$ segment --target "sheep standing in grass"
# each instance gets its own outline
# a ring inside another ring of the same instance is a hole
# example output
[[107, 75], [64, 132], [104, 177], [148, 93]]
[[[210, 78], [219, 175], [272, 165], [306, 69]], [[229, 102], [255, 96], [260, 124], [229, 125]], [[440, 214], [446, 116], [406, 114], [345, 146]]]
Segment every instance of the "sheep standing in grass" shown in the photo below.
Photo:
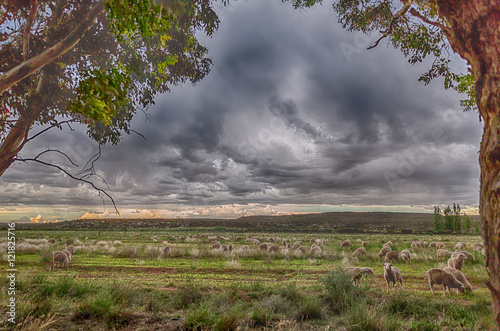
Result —
[[370, 245], [370, 243], [366, 241], [363, 241], [362, 244], [363, 247], [365, 247], [369, 245]]
[[215, 242], [211, 242], [210, 246], [208, 247], [213, 250], [218, 249], [221, 247], [221, 243], [218, 241], [213, 241]]
[[392, 247], [393, 245], [392, 241], [389, 241], [385, 243], [384, 246], [388, 246]]
[[366, 256], [367, 254], [366, 249], [363, 247], [359, 247], [361, 248], [357, 248], [353, 253], [352, 256], [353, 258], [356, 257], [363, 255]]
[[437, 252], [437, 257], [438, 259], [443, 257], [447, 257], [452, 255], [452, 252], [449, 251], [445, 249], [438, 249]]
[[435, 247], [438, 249], [444, 249], [445, 247], [445, 245], [444, 244], [440, 242], [436, 242]]
[[[459, 281], [464, 284], [465, 288], [466, 291], [471, 292], [472, 292], [472, 287], [470, 283], [468, 281], [465, 276], [461, 271], [451, 267], [446, 267], [442, 270], [451, 274]], [[459, 290], [457, 288], [457, 295]]]
[[399, 260], [399, 253], [397, 251], [393, 250], [389, 252], [385, 255], [385, 262], [390, 262], [392, 260]]
[[295, 254], [298, 255], [306, 254], [307, 252], [307, 248], [305, 246], [301, 246], [297, 248]]
[[267, 251], [268, 250], [268, 246], [271, 245], [267, 243], [263, 243], [258, 246], [259, 250], [263, 250]]
[[456, 257], [461, 253], [467, 256], [468, 259], [474, 261], [474, 256], [469, 252], [460, 250], [456, 250], [458, 251], [453, 252], [451, 256], [451, 258], [455, 258]]
[[402, 282], [402, 276], [401, 272], [398, 268], [393, 266], [391, 263], [387, 262], [383, 264], [384, 268], [384, 279], [386, 280], [387, 288], [387, 294], [389, 291], [389, 283], [393, 283], [393, 291], [397, 282], [398, 283], [399, 282], [401, 287], [403, 287]]
[[55, 239], [54, 238], [50, 238], [48, 241], [49, 244], [54, 244], [55, 243]]
[[292, 249], [296, 249], [300, 247], [302, 244], [302, 242], [298, 241], [296, 241], [292, 247]]
[[72, 255], [76, 254], [75, 253], [75, 247], [71, 245], [67, 247], [67, 249], [71, 254]]
[[57, 264], [61, 264], [65, 266], [66, 267], [68, 267], [69, 261], [67, 254], [64, 253], [60, 251], [56, 251], [54, 252], [53, 253], [53, 267], [56, 267]]
[[464, 248], [465, 246], [466, 248], [466, 243], [464, 242], [459, 242], [455, 245], [454, 249], [456, 250], [460, 250]]
[[167, 256], [169, 255], [171, 251], [171, 247], [169, 246], [165, 246], [167, 247], [164, 247], [160, 256], [162, 257]]
[[466, 259], [467, 261], [467, 257], [465, 254], [461, 253], [456, 257], [454, 258], [450, 258], [448, 261], [448, 266], [454, 268], [458, 270], [461, 270], [465, 261]]
[[227, 245], [228, 251], [232, 252], [234, 248], [233, 244], [231, 243], [230, 243]]
[[346, 274], [352, 276], [352, 280], [355, 284], [359, 282], [360, 279], [364, 276], [370, 275], [374, 275], [374, 272], [372, 268], [352, 267], [346, 267], [344, 270]]
[[270, 253], [274, 253], [279, 251], [279, 246], [275, 244], [274, 244], [267, 246], [267, 252]]
[[69, 250], [65, 249], [61, 251], [63, 252], [62, 253], [66, 254], [68, 258], [68, 261], [71, 261], [71, 252]]
[[434, 284], [443, 285], [443, 296], [445, 295], [445, 291], [451, 288], [455, 288], [459, 290], [459, 291], [463, 293], [465, 289], [464, 284], [456, 279], [453, 275], [440, 269], [434, 268], [427, 271], [426, 273], [431, 291], [432, 294], [434, 294], [433, 287]]
[[436, 248], [436, 242], [431, 242], [428, 247], [431, 248]]
[[340, 246], [343, 247], [349, 247], [351, 245], [351, 241], [350, 240], [346, 240], [342, 242]]
[[323, 253], [322, 252], [321, 248], [317, 245], [312, 245], [311, 250], [310, 248], [309, 255], [312, 255], [319, 256]]
[[242, 251], [248, 251], [250, 249], [248, 245], [244, 245], [240, 247], [239, 250]]
[[415, 250], [416, 249], [418, 249], [422, 247], [422, 241], [413, 241], [411, 244], [411, 248]]
[[384, 257], [387, 253], [391, 252], [392, 248], [390, 246], [386, 246], [384, 245], [379, 252], [378, 256], [380, 257]]
[[254, 246], [258, 246], [260, 244], [260, 240], [256, 238], [254, 238], [252, 239], [252, 243]]
[[409, 261], [410, 259], [410, 251], [408, 249], [404, 249], [405, 250], [401, 251], [401, 254], [400, 255], [402, 260], [405, 261]]

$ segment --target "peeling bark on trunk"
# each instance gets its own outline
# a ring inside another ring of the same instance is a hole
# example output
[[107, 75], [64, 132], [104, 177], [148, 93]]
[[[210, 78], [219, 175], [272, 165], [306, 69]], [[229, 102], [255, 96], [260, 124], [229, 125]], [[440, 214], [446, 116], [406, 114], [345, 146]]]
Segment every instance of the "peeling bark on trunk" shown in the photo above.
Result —
[[14, 161], [17, 154], [24, 146], [28, 137], [28, 133], [35, 122], [39, 114], [36, 112], [31, 112], [31, 113], [23, 115], [20, 117], [5, 139], [0, 147], [0, 178]]
[[479, 161], [481, 169], [481, 180], [480, 213], [483, 225], [483, 233], [486, 246], [487, 266], [490, 278], [488, 284], [493, 300], [493, 311], [498, 330], [500, 330], [500, 169], [500, 3], [496, 0], [436, 0], [440, 14], [447, 19], [451, 27], [451, 31], [447, 35], [453, 49], [470, 62], [475, 79], [477, 102], [480, 114], [484, 121], [484, 130], [481, 144]]

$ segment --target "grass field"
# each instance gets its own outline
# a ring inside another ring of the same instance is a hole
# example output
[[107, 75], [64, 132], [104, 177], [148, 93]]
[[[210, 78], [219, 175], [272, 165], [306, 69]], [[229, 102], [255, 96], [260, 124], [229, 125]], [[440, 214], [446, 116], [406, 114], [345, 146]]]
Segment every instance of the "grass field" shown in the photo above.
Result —
[[[446, 260], [437, 260], [435, 248], [410, 249], [412, 240], [442, 241], [451, 252], [458, 241], [470, 243], [482, 241], [479, 236], [377, 234], [273, 233], [269, 231], [262, 233], [240, 232], [236, 229], [199, 228], [191, 229], [179, 227], [174, 229], [92, 230], [17, 230], [16, 267], [17, 330], [244, 330], [262, 329], [291, 330], [494, 330], [490, 295], [485, 283], [487, 276], [484, 257], [469, 247], [463, 249], [473, 253], [474, 261], [467, 260], [462, 271], [473, 286], [473, 294], [453, 294], [443, 297], [440, 286], [435, 286], [436, 294], [431, 294], [424, 274], [427, 269], [446, 267]], [[411, 251], [411, 262], [393, 262], [402, 271], [404, 288], [386, 292], [382, 263], [377, 253], [387, 240], [392, 240], [397, 251], [407, 248]], [[295, 250], [287, 251], [281, 243], [284, 238], [291, 244], [300, 239], [309, 250], [312, 239], [328, 239], [320, 256], [296, 255]], [[376, 275], [363, 280], [357, 287], [340, 271], [347, 266], [373, 267]], [[66, 248], [70, 242], [77, 249], [68, 267], [52, 268], [52, 252]], [[279, 253], [267, 253], [246, 241], [247, 236], [269, 242], [271, 237], [279, 237]], [[12, 326], [6, 322], [8, 281], [5, 272], [0, 280], [2, 295], [0, 300], [3, 328]], [[207, 235], [232, 237], [218, 240], [225, 244], [232, 243], [235, 248], [231, 253], [209, 249]], [[369, 241], [366, 258], [352, 259], [352, 252], [364, 240]], [[6, 231], [0, 231], [0, 256], [6, 266]], [[346, 239], [351, 239], [352, 247], [341, 248], [339, 243]], [[169, 256], [160, 256], [165, 245], [172, 247]], [[247, 251], [238, 250], [243, 244], [251, 248]], [[48, 244], [48, 238], [55, 238], [55, 244]]]

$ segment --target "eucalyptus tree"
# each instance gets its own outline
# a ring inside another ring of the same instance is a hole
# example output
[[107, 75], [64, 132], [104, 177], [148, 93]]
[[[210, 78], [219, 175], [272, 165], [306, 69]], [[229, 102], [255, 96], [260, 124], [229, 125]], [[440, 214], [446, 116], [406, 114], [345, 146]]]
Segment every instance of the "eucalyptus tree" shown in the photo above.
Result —
[[84, 125], [87, 129], [88, 136], [99, 144], [118, 143], [123, 133], [131, 133], [130, 122], [136, 112], [143, 110], [153, 103], [155, 94], [169, 90], [172, 85], [187, 81], [195, 83], [204, 77], [210, 70], [211, 60], [206, 57], [207, 49], [197, 42], [195, 32], [202, 31], [210, 36], [217, 28], [220, 21], [211, 6], [210, 0], [58, 0], [21, 0], [17, 1], [1, 1], [0, 7], [0, 177], [15, 161], [36, 162], [57, 168], [73, 178], [85, 181], [100, 191], [88, 177], [93, 175], [93, 162], [77, 177], [58, 165], [43, 161], [47, 153], [62, 152], [49, 149], [32, 158], [23, 158], [18, 154], [26, 144], [48, 130], [76, 123]]
[[[333, 8], [337, 12], [339, 21], [347, 30], [368, 33], [376, 30], [380, 37], [369, 48], [375, 47], [382, 42], [387, 42], [403, 52], [412, 64], [423, 61], [427, 56], [434, 59], [432, 67], [419, 78], [426, 84], [436, 77], [443, 77], [445, 86], [466, 94], [466, 98], [461, 103], [465, 110], [478, 110], [481, 120], [485, 123], [479, 154], [479, 162], [481, 170], [480, 197], [480, 212], [487, 256], [487, 267], [490, 279], [487, 284], [492, 294], [495, 320], [500, 331], [500, 1], [494, 0], [333, 0]], [[468, 64], [468, 73], [457, 73], [450, 70], [451, 53], [459, 54]], [[290, 0], [297, 7], [310, 6], [322, 1], [318, 0]]]

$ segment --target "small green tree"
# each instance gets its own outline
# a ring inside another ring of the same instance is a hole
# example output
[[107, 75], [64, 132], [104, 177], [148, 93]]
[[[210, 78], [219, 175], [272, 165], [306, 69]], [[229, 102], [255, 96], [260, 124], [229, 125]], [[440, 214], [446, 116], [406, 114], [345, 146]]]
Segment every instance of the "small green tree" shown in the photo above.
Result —
[[445, 230], [451, 233], [453, 232], [454, 226], [454, 219], [452, 210], [450, 206], [449, 205], [445, 207], [443, 211], [444, 215], [444, 226]]
[[444, 228], [443, 221], [443, 217], [441, 213], [441, 209], [437, 206], [434, 206], [434, 228], [436, 232], [442, 231]]
[[481, 230], [479, 224], [479, 222], [478, 221], [474, 221], [474, 230], [476, 235], [481, 235]]
[[454, 233], [459, 234], [461, 233], [462, 227], [462, 219], [460, 214], [461, 210], [460, 206], [459, 205], [454, 203], [453, 206], [453, 227]]
[[466, 216], [465, 212], [463, 216], [464, 220], [464, 230], [466, 234], [470, 234], [471, 226], [471, 220], [467, 214]]

